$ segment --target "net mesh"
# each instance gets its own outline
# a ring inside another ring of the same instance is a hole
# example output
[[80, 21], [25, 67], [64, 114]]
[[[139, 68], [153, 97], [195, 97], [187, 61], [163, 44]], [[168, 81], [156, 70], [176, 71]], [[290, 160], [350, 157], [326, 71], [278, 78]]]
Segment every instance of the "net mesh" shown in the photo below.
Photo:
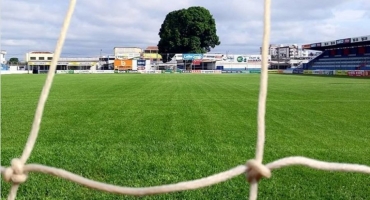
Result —
[[258, 189], [258, 181], [262, 178], [270, 178], [272, 170], [294, 165], [301, 165], [320, 170], [355, 172], [370, 174], [370, 167], [365, 165], [342, 163], [336, 163], [320, 161], [304, 157], [286, 157], [267, 164], [263, 164], [263, 154], [265, 139], [265, 118], [268, 80], [268, 57], [268, 46], [270, 38], [270, 22], [271, 0], [264, 0], [264, 28], [262, 50], [262, 66], [260, 82], [260, 87], [258, 107], [258, 127], [257, 142], [255, 158], [249, 160], [244, 164], [223, 172], [200, 179], [173, 184], [150, 187], [139, 188], [118, 186], [91, 180], [64, 170], [38, 164], [25, 164], [30, 156], [37, 138], [42, 118], [44, 108], [54, 77], [57, 62], [60, 56], [67, 32], [75, 7], [77, 0], [70, 0], [69, 8], [62, 27], [60, 36], [56, 45], [55, 52], [37, 107], [31, 131], [23, 152], [20, 158], [16, 158], [12, 159], [10, 167], [5, 167], [1, 166], [1, 172], [5, 181], [12, 183], [12, 186], [9, 192], [8, 199], [12, 200], [16, 198], [18, 187], [27, 180], [27, 176], [29, 172], [38, 172], [52, 175], [69, 180], [87, 187], [102, 191], [113, 193], [140, 196], [173, 192], [187, 190], [191, 190], [213, 185], [243, 174], [247, 174], [247, 181], [251, 184], [249, 196], [251, 200], [257, 199]]

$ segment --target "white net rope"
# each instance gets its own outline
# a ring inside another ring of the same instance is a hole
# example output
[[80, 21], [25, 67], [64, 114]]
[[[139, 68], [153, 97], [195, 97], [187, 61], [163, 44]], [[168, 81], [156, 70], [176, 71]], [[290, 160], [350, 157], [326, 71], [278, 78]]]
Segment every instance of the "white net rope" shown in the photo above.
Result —
[[62, 28], [60, 36], [56, 46], [55, 52], [37, 107], [31, 131], [22, 155], [20, 158], [14, 158], [11, 162], [11, 166], [7, 167], [0, 166], [1, 172], [5, 181], [13, 183], [9, 193], [8, 200], [12, 200], [16, 198], [17, 192], [20, 185], [26, 181], [29, 172], [38, 172], [52, 175], [69, 180], [84, 186], [98, 190], [113, 193], [140, 196], [165, 193], [187, 190], [191, 190], [201, 188], [219, 183], [240, 175], [246, 173], [248, 182], [251, 184], [250, 190], [249, 199], [253, 200], [257, 199], [258, 187], [258, 182], [262, 177], [271, 178], [271, 170], [294, 165], [301, 165], [320, 170], [354, 172], [370, 174], [370, 167], [365, 165], [341, 163], [333, 163], [325, 162], [303, 157], [286, 157], [267, 164], [262, 164], [265, 138], [265, 118], [268, 80], [268, 71], [267, 64], [268, 46], [270, 38], [270, 22], [271, 0], [264, 0], [264, 27], [262, 51], [262, 66], [260, 84], [260, 89], [258, 107], [258, 134], [255, 158], [247, 161], [246, 165], [241, 165], [226, 171], [200, 179], [173, 184], [140, 188], [117, 186], [88, 179], [64, 170], [38, 164], [26, 164], [27, 161], [34, 147], [39, 131], [45, 104], [48, 97], [55, 73], [57, 61], [60, 56], [70, 22], [74, 11], [77, 0], [71, 0]]

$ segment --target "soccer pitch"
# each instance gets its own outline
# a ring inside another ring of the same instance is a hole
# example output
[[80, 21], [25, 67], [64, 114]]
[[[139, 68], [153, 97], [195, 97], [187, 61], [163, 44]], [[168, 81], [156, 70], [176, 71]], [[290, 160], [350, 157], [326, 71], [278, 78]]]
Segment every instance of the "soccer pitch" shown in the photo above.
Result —
[[[151, 75], [129, 74], [75, 74], [71, 75], [56, 75], [46, 106], [38, 140], [28, 163], [38, 163], [67, 170], [90, 179], [123, 186], [140, 187], [167, 184], [200, 178], [227, 170], [254, 158], [257, 132], [257, 108], [259, 85], [259, 74], [229, 74], [215, 75], [171, 74]], [[354, 163], [370, 165], [370, 79], [360, 79], [344, 77], [324, 77], [270, 74], [266, 119], [266, 144], [263, 164], [288, 156], [304, 156], [325, 161]], [[367, 199], [370, 194], [370, 176], [362, 174], [320, 171], [296, 166], [272, 171], [271, 179], [262, 179], [259, 184], [259, 199]], [[12, 158], [20, 156], [28, 137], [37, 103], [46, 75], [10, 75], [1, 77], [1, 164], [8, 166]], [[50, 175], [31, 173], [27, 181], [20, 186], [17, 199], [137, 199], [137, 197], [110, 194], [90, 189]], [[212, 186], [196, 190], [144, 197], [139, 199], [248, 199], [249, 185], [243, 175], [231, 180]], [[11, 185], [1, 180], [1, 198], [6, 198]]]

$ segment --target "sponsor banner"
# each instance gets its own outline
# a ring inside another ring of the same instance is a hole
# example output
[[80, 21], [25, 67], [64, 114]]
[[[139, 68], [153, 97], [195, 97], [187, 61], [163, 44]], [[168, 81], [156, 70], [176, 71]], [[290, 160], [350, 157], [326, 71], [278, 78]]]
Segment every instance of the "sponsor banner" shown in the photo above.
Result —
[[203, 59], [206, 60], [218, 61], [222, 61], [223, 60], [223, 56], [222, 54], [218, 55], [220, 54], [203, 54]]
[[308, 49], [312, 46], [309, 44], [305, 44], [307, 45], [302, 45], [302, 49]]
[[95, 70], [97, 71], [92, 71], [92, 73], [114, 73], [114, 70]]
[[28, 65], [49, 65], [52, 63], [50, 62], [36, 61], [34, 62], [28, 62]]
[[277, 70], [277, 73], [282, 74], [284, 71], [285, 70]]
[[220, 74], [223, 72], [220, 70], [201, 70], [201, 73], [208, 74]]
[[168, 69], [166, 70], [162, 70], [161, 73], [173, 73], [173, 70]]
[[312, 70], [304, 70], [304, 72], [302, 73], [307, 74], [312, 74]]
[[203, 60], [196, 59], [192, 61], [192, 64], [195, 65], [200, 65], [202, 61]]
[[138, 70], [137, 72], [144, 74], [159, 74], [163, 72], [160, 70]]
[[261, 70], [249, 70], [249, 73], [254, 74], [260, 74], [261, 72]]
[[73, 70], [75, 74], [84, 74], [91, 73], [91, 71], [89, 70]]
[[75, 70], [57, 70], [56, 73], [59, 74], [74, 74], [75, 72]]
[[[0, 74], [2, 75], [9, 74], [7, 75], [14, 74], [28, 74], [28, 71], [24, 70], [26, 71], [16, 71], [4, 70], [0, 70]], [[32, 72], [33, 71], [30, 71], [30, 75]]]
[[203, 54], [183, 54], [182, 56], [183, 60], [199, 60], [203, 59]]
[[98, 70], [94, 71], [88, 70], [57, 70], [56, 73], [59, 74], [82, 74], [97, 73], [114, 73], [114, 70]]
[[114, 69], [124, 70], [128, 70], [130, 69], [131, 71], [133, 63], [132, 60], [125, 60], [115, 59], [114, 62]]
[[225, 71], [219, 70], [191, 70], [191, 73], [196, 74], [218, 74], [225, 73]]
[[237, 63], [243, 62], [247, 62], [247, 60], [248, 60], [246, 56], [241, 55], [237, 55], [236, 57], [235, 55], [235, 62], [239, 62]]
[[342, 39], [338, 40], [336, 40], [336, 44], [343, 44], [344, 42], [344, 40]]
[[212, 70], [201, 70], [201, 73], [204, 74], [212, 74], [215, 72]]
[[347, 75], [347, 71], [345, 70], [336, 70], [335, 73], [335, 75], [343, 76], [344, 74], [344, 76]]
[[293, 69], [293, 74], [303, 74], [303, 71], [305, 70], [301, 69]]
[[293, 70], [283, 70], [283, 73], [286, 74], [293, 74]]
[[138, 68], [140, 66], [145, 66], [146, 64], [146, 60], [137, 60], [137, 64]]
[[71, 66], [79, 66], [81, 64], [78, 62], [68, 62], [68, 65]]
[[114, 73], [129, 73], [127, 71], [119, 70], [114, 70]]
[[57, 70], [56, 73], [59, 74], [67, 74], [69, 70]]
[[141, 54], [140, 56], [140, 53], [115, 53], [115, 59], [124, 60], [136, 58], [140, 58]]
[[313, 69], [312, 74], [319, 75], [334, 75], [334, 70], [314, 70]]
[[344, 38], [344, 43], [351, 43], [351, 38], [346, 38], [345, 40]]
[[365, 71], [363, 70], [352, 70], [347, 72], [348, 76], [353, 76], [360, 77], [365, 76]]
[[123, 73], [121, 74], [130, 73], [140, 73], [138, 71], [134, 70], [114, 70], [114, 73]]
[[370, 76], [370, 71], [365, 71], [365, 76]]

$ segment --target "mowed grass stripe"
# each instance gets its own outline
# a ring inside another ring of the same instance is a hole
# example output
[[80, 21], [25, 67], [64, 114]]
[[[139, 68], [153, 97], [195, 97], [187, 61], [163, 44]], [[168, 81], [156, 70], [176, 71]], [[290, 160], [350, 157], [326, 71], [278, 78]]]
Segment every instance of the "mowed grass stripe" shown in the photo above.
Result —
[[[50, 96], [47, 103], [39, 138], [34, 151], [29, 162], [39, 163], [62, 168], [92, 179], [115, 184], [138, 187], [172, 183], [199, 178], [226, 170], [254, 157], [257, 125], [256, 121], [259, 85], [259, 75], [203, 75], [181, 74], [147, 75], [124, 74], [102, 75], [56, 75]], [[369, 165], [369, 128], [365, 123], [370, 116], [368, 104], [370, 93], [370, 81], [366, 79], [270, 75], [267, 114], [267, 131], [265, 155], [266, 163], [286, 156], [301, 155], [336, 162], [360, 163]], [[271, 179], [261, 181], [259, 199], [366, 199], [370, 193], [370, 176], [359, 174], [322, 172], [301, 167], [292, 167], [274, 171]], [[20, 156], [28, 135], [39, 95], [46, 75], [14, 75], [2, 77], [2, 165], [8, 165], [12, 157]], [[67, 181], [46, 175], [38, 174], [31, 174], [29, 179], [21, 187], [18, 195], [19, 199], [137, 199], [133, 197], [119, 196], [88, 189]], [[146, 197], [142, 199], [247, 199], [249, 187], [244, 177], [240, 176], [232, 180], [210, 187], [198, 190]], [[2, 198], [5, 198], [10, 185], [2, 182]]]

